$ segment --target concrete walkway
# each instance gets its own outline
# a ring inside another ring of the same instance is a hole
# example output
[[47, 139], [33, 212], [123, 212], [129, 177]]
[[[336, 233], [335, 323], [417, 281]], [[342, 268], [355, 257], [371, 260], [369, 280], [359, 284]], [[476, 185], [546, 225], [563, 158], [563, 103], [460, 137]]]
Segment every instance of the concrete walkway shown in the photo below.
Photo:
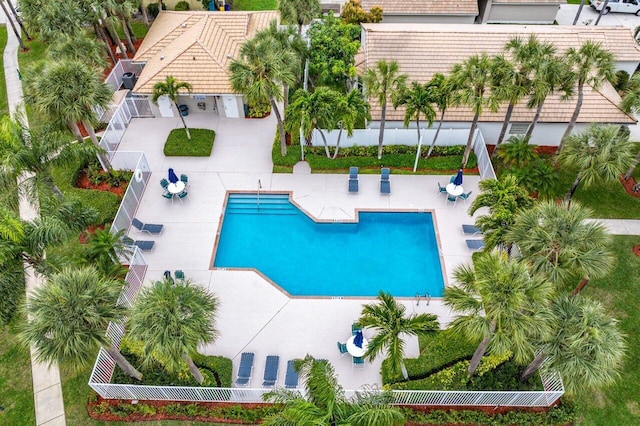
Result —
[[[59, 370], [56, 364], [49, 365], [40, 363], [34, 361], [34, 349], [32, 346], [31, 351], [35, 413], [37, 425], [56, 426], [66, 425], [64, 407]], [[12, 117], [16, 115], [16, 108], [22, 103], [23, 97], [22, 87], [18, 72], [18, 62], [17, 55], [19, 46], [18, 40], [8, 24], [7, 26], [8, 40], [3, 56], [9, 110]], [[43, 279], [35, 274], [32, 268], [25, 266], [25, 275], [27, 294], [32, 292], [43, 284]], [[20, 199], [20, 215], [23, 220], [32, 220], [37, 214], [29, 203], [25, 199]], [[0, 13], [2, 20], [6, 21], [4, 14]]]

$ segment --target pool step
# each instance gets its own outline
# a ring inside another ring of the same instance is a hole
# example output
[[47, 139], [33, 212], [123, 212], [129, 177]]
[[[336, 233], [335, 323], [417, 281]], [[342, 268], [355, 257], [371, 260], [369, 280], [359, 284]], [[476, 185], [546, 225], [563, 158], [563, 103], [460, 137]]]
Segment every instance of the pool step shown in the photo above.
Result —
[[276, 194], [260, 194], [259, 198], [257, 194], [234, 194], [229, 196], [227, 201], [226, 214], [254, 214], [260, 212], [272, 214], [297, 214], [297, 208], [290, 203], [288, 195]]

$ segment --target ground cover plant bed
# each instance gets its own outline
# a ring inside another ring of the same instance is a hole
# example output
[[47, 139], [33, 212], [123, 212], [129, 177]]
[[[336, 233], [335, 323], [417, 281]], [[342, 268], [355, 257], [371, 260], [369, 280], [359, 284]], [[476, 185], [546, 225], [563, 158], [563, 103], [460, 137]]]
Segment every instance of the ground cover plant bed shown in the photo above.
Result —
[[122, 198], [132, 177], [132, 172], [128, 171], [114, 170], [106, 173], [97, 162], [93, 162], [79, 171], [78, 177], [75, 183], [75, 187], [82, 189], [89, 189], [103, 191], [107, 191], [115, 194]]
[[188, 139], [184, 128], [178, 128], [171, 131], [164, 146], [164, 154], [167, 156], [179, 156], [206, 157], [210, 156], [214, 142], [215, 134], [214, 130], [204, 129], [189, 129], [191, 137], [191, 139]]

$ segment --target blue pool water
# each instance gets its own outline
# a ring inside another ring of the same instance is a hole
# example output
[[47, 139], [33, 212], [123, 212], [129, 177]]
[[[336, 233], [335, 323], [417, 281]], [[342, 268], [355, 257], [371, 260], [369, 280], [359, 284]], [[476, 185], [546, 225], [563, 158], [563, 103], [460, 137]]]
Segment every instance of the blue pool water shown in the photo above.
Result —
[[271, 194], [260, 194], [259, 207], [255, 194], [230, 194], [228, 200], [213, 267], [255, 268], [292, 295], [301, 296], [375, 296], [381, 289], [397, 297], [414, 297], [416, 293], [428, 293], [434, 297], [442, 296], [444, 284], [431, 213], [359, 212], [359, 223], [316, 223], [290, 202], [287, 195]]

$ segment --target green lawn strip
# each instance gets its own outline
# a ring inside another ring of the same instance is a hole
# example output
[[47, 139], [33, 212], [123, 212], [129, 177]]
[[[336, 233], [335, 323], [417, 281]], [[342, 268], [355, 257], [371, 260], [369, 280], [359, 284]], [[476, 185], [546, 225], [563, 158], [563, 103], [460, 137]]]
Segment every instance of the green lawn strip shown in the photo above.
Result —
[[174, 129], [170, 132], [164, 147], [164, 152], [165, 156], [182, 156], [205, 157], [210, 156], [215, 138], [215, 131], [207, 129], [190, 129], [191, 139], [188, 139], [184, 128]]
[[0, 411], [0, 425], [35, 425], [35, 416], [30, 359], [29, 352], [19, 344], [12, 325], [0, 328], [0, 374], [0, 406], [4, 407], [4, 411]]
[[233, 0], [231, 10], [236, 10], [238, 11], [243, 10], [247, 11], [252, 10], [275, 10], [277, 7], [277, 0]]
[[[136, 37], [140, 39], [144, 38], [147, 34], [148, 30], [147, 26], [145, 25], [143, 21], [131, 20], [131, 26]], [[120, 25], [117, 25], [117, 31], [118, 35], [126, 47], [126, 44], [124, 33]]]
[[[2, 57], [0, 58], [0, 94], [2, 94], [0, 97], [0, 116], [9, 114], [8, 102], [4, 69], [4, 65]], [[6, 45], [8, 36], [7, 31], [6, 25], [2, 24], [1, 27], [3, 28], [0, 32], [0, 51], [4, 52]]]
[[601, 302], [613, 316], [620, 320], [619, 325], [627, 337], [627, 355], [622, 374], [613, 386], [598, 392], [585, 392], [576, 396], [576, 403], [579, 414], [578, 425], [623, 425], [640, 424], [640, 407], [638, 399], [640, 392], [640, 335], [640, 274], [640, 258], [632, 253], [632, 247], [640, 244], [640, 236], [614, 236], [614, 248], [616, 255], [615, 269], [607, 277], [592, 280], [583, 292], [584, 295]]

